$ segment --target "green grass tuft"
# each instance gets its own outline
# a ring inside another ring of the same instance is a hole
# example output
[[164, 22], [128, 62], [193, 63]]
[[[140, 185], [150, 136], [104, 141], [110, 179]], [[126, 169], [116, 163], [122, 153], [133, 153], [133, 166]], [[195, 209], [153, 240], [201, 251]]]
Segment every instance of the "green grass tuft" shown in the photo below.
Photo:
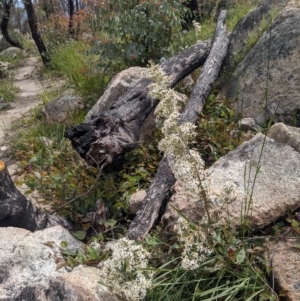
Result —
[[11, 102], [15, 100], [16, 96], [19, 91], [19, 88], [16, 87], [13, 82], [10, 78], [0, 79], [0, 96], [2, 96], [4, 101], [7, 102]]
[[96, 100], [101, 95], [109, 80], [109, 77], [104, 74], [98, 73], [96, 66], [97, 61], [99, 58], [98, 56], [89, 54], [90, 46], [78, 41], [69, 41], [68, 43], [57, 48], [52, 57], [52, 65], [55, 70], [66, 77], [69, 81], [83, 97], [91, 98]]

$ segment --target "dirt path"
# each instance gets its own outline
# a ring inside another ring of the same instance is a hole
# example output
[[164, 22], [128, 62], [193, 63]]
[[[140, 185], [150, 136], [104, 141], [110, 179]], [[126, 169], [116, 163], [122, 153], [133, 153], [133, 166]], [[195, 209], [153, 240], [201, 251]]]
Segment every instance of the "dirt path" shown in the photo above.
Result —
[[[10, 103], [10, 108], [4, 111], [0, 111], [0, 159], [6, 163], [10, 175], [13, 181], [17, 181], [19, 177], [16, 175], [17, 163], [13, 157], [13, 154], [9, 155], [9, 144], [5, 137], [6, 132], [11, 134], [10, 129], [13, 122], [19, 119], [31, 109], [42, 103], [40, 95], [45, 89], [62, 87], [63, 81], [59, 80], [56, 81], [43, 79], [39, 80], [37, 71], [40, 63], [37, 57], [30, 57], [25, 60], [24, 65], [14, 71], [14, 85], [18, 87], [20, 90], [14, 102]], [[36, 190], [31, 193], [26, 195], [26, 198], [38, 207], [42, 207], [48, 211], [50, 207], [46, 205], [40, 205], [41, 200], [44, 200]], [[17, 186], [19, 191], [24, 194], [29, 189], [24, 182], [21, 186]], [[17, 132], [12, 134], [17, 136]]]
[[4, 137], [5, 135], [5, 131], [9, 130], [13, 122], [23, 116], [27, 112], [31, 109], [38, 105], [41, 101], [39, 96], [43, 91], [43, 87], [39, 80], [35, 76], [39, 63], [37, 57], [31, 57], [26, 59], [25, 65], [15, 70], [14, 83], [20, 90], [14, 102], [10, 104], [10, 109], [4, 111], [0, 111], [0, 146], [4, 147], [5, 143]]

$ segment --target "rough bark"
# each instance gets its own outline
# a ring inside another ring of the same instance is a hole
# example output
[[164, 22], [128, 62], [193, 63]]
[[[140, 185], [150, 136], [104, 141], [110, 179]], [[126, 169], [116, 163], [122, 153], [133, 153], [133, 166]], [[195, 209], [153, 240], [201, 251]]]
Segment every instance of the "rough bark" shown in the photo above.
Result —
[[30, 27], [33, 40], [34, 40], [40, 54], [43, 62], [45, 66], [49, 65], [50, 61], [47, 52], [47, 50], [40, 34], [38, 30], [36, 15], [35, 14], [33, 5], [31, 0], [23, 0], [23, 3], [27, 14], [29, 25]]
[[69, 30], [69, 34], [73, 39], [74, 37], [74, 11], [75, 9], [73, 0], [68, 0], [69, 8], [69, 26], [68, 24]]
[[11, 8], [13, 4], [13, 0], [6, 0], [8, 1], [3, 1], [3, 15], [0, 26], [4, 38], [5, 38], [7, 42], [13, 46], [18, 48], [23, 49], [22, 45], [16, 40], [11, 37], [10, 36], [8, 32], [8, 27], [10, 16], [10, 14]]
[[[182, 123], [186, 122], [195, 123], [212, 88], [215, 81], [218, 77], [222, 62], [226, 55], [229, 42], [226, 32], [225, 20], [226, 16], [226, 11], [222, 11], [219, 17], [212, 47], [209, 55], [205, 63], [201, 73], [193, 90], [192, 94], [182, 115], [180, 122]], [[130, 226], [127, 235], [130, 239], [140, 240], [144, 238], [153, 225], [158, 216], [160, 209], [165, 198], [168, 196], [170, 189], [175, 183], [175, 178], [168, 164], [168, 160], [165, 156], [159, 166], [157, 173], [154, 178], [140, 209]]]
[[[151, 82], [150, 78], [142, 78], [134, 88], [130, 90], [114, 105], [108, 110], [104, 112], [98, 112], [92, 116], [91, 120], [72, 128], [66, 132], [65, 137], [71, 140], [73, 146], [81, 156], [91, 165], [99, 165], [103, 163], [108, 164], [114, 161], [115, 158], [122, 155], [126, 152], [132, 150], [138, 143], [140, 132], [140, 128], [147, 117], [153, 110], [159, 101], [150, 97], [148, 87]], [[178, 82], [204, 63], [209, 53], [211, 45], [211, 41], [206, 41], [197, 44], [185, 50], [176, 56], [161, 64], [161, 68], [168, 77], [170, 82], [170, 86], [174, 87]]]
[[0, 227], [6, 227], [10, 226], [14, 227], [23, 228], [32, 231], [38, 230], [53, 226], [59, 224], [67, 228], [70, 228], [70, 225], [64, 220], [60, 217], [41, 212], [40, 210], [29, 201], [18, 191], [10, 177], [4, 161], [0, 160]]

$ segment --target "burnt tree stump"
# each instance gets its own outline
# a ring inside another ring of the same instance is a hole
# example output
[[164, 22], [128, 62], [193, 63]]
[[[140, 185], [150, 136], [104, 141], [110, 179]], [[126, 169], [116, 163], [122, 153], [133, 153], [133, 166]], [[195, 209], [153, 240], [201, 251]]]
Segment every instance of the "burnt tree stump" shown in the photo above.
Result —
[[63, 219], [57, 216], [47, 214], [38, 210], [39, 209], [24, 197], [18, 190], [11, 179], [4, 161], [0, 160], [0, 227], [7, 227], [11, 226], [26, 229], [32, 231], [38, 230], [53, 226], [59, 224], [67, 228], [70, 228], [70, 225]]

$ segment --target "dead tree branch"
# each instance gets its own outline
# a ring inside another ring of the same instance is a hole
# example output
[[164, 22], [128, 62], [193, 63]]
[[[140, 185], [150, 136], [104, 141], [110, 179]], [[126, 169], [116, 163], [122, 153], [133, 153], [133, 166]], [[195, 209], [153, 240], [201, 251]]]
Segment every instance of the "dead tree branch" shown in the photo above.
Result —
[[[122, 97], [108, 110], [104, 112], [95, 112], [90, 121], [81, 124], [67, 131], [65, 137], [71, 140], [73, 146], [81, 156], [91, 165], [96, 165], [104, 160], [108, 164], [114, 161], [115, 158], [135, 148], [139, 140], [141, 126], [147, 117], [157, 105], [158, 100], [150, 97], [148, 87], [151, 82], [150, 78], [142, 78], [135, 87], [130, 90]], [[174, 87], [178, 82], [204, 63], [209, 53], [211, 45], [211, 41], [204, 41], [186, 49], [176, 56], [161, 64], [161, 68], [168, 77], [170, 82], [170, 86]]]
[[[227, 36], [225, 23], [226, 11], [222, 11], [219, 17], [211, 50], [200, 75], [194, 88], [192, 94], [182, 115], [180, 122], [182, 123], [186, 122], [195, 123], [201, 111], [206, 100], [210, 93], [214, 83], [218, 76], [224, 58], [227, 52], [229, 41]], [[130, 226], [127, 235], [130, 239], [140, 240], [144, 238], [151, 228], [157, 218], [164, 199], [167, 198], [171, 188], [174, 184], [176, 180], [168, 164], [168, 160], [165, 156], [160, 163], [159, 167], [140, 209]]]

